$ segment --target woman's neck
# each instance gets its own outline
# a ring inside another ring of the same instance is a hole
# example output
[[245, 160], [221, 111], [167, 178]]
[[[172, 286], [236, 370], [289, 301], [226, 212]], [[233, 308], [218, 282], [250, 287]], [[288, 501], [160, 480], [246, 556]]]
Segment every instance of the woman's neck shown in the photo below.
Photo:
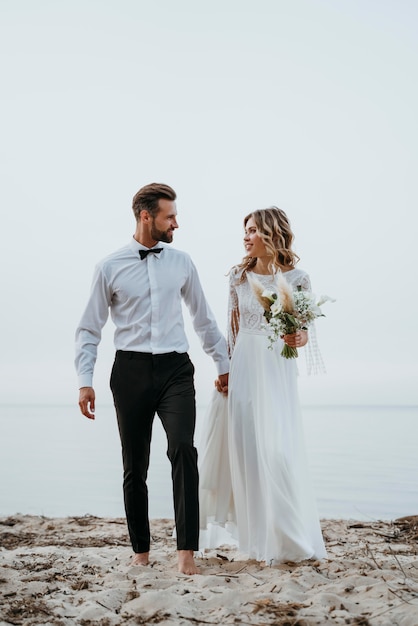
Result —
[[[271, 262], [271, 257], [258, 257], [256, 263], [252, 269], [253, 272], [259, 274], [263, 275], [267, 275], [275, 273], [274, 265], [269, 265]], [[285, 273], [290, 270], [295, 269], [291, 266], [279, 266], [279, 270]]]
[[258, 257], [255, 265], [253, 269], [254, 273], [265, 275], [272, 274], [274, 270], [274, 266], [268, 264], [272, 262], [270, 257]]

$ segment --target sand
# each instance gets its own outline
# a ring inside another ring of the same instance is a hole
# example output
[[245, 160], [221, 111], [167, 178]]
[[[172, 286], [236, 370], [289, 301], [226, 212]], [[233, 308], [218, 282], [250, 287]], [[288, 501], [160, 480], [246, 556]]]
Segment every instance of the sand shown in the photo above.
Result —
[[303, 626], [335, 624], [355, 624], [359, 626], [418, 626], [418, 515], [390, 521], [357, 522], [344, 520], [325, 520], [321, 521], [329, 558], [320, 562], [286, 563], [272, 567], [244, 559], [235, 548], [224, 547], [201, 554], [196, 559], [201, 571], [200, 575], [188, 576], [177, 573], [176, 547], [172, 536], [173, 521], [166, 519], [152, 520], [151, 564], [146, 567], [130, 566], [131, 552], [124, 519], [109, 519], [93, 517], [44, 518], [40, 516], [17, 515], [0, 519], [0, 624], [103, 626], [149, 624], [172, 625], [207, 624], [248, 624], [286, 626]]

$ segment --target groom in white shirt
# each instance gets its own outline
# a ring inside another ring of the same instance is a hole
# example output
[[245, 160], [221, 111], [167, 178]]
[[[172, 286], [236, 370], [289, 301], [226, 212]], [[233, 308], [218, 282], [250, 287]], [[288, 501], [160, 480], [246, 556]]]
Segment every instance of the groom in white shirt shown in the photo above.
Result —
[[194, 446], [195, 408], [194, 367], [187, 353], [188, 343], [185, 333], [182, 312], [182, 299], [189, 309], [195, 330], [206, 353], [212, 357], [217, 367], [218, 383], [223, 390], [227, 391], [229, 364], [226, 342], [206, 301], [195, 266], [187, 254], [170, 247], [177, 224], [176, 193], [168, 185], [153, 183], [140, 189], [134, 197], [132, 206], [136, 222], [135, 234], [129, 244], [105, 258], [96, 265], [90, 297], [76, 333], [76, 365], [80, 389], [79, 404], [82, 414], [94, 420], [95, 396], [93, 385], [93, 372], [102, 330], [110, 311], [115, 327], [114, 340], [116, 351], [110, 383], [115, 405], [121, 442], [124, 471], [124, 500], [129, 533], [134, 553], [132, 565], [145, 565], [149, 564], [150, 534], [148, 511], [148, 494], [146, 482], [149, 460], [152, 426], [155, 413], [159, 415], [167, 436], [169, 458], [171, 462], [179, 571], [186, 574], [198, 573], [192, 553], [198, 549], [199, 522], [197, 452]]

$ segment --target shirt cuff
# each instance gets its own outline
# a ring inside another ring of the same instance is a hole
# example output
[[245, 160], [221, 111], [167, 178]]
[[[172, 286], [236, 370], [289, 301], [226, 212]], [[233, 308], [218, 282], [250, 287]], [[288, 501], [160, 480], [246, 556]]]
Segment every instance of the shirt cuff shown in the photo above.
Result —
[[93, 380], [92, 374], [80, 374], [78, 378], [79, 385], [79, 389], [83, 387], [92, 387], [93, 385]]
[[230, 367], [229, 363], [229, 359], [224, 359], [224, 360], [216, 362], [216, 367], [218, 375], [229, 373], [229, 369]]

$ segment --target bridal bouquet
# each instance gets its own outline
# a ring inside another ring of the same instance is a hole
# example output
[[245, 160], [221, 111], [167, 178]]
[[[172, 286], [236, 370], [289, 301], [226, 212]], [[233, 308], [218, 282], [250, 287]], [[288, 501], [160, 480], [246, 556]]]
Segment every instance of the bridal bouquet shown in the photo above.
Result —
[[[317, 303], [315, 295], [302, 289], [300, 284], [294, 292], [282, 274], [277, 274], [276, 290], [267, 289], [253, 276], [249, 277], [250, 284], [257, 298], [264, 309], [264, 316], [269, 324], [264, 326], [270, 329], [268, 349], [272, 349], [275, 342], [284, 335], [295, 333], [299, 330], [308, 330], [309, 325], [316, 318], [324, 315], [319, 307], [327, 301], [336, 301], [328, 296], [322, 296]], [[289, 346], [285, 343], [281, 352], [283, 358], [295, 358], [299, 355], [296, 348]]]

